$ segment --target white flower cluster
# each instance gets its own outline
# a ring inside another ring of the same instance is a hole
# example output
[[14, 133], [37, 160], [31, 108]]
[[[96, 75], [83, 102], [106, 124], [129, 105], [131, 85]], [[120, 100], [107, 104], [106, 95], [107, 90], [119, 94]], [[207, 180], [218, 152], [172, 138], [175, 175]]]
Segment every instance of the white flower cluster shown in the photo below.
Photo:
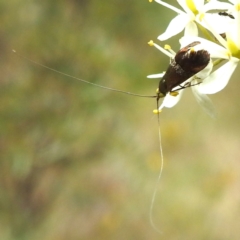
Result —
[[[181, 49], [194, 42], [199, 42], [201, 43], [191, 48], [191, 51], [198, 51], [202, 49], [206, 51], [210, 54], [210, 61], [206, 67], [187, 80], [188, 84], [184, 83], [172, 89], [164, 95], [164, 99], [159, 109], [160, 112], [163, 107], [172, 107], [178, 102], [185, 87], [181, 86], [191, 86], [193, 92], [197, 100], [205, 109], [211, 115], [212, 107], [211, 102], [206, 94], [213, 94], [222, 90], [228, 83], [230, 78], [237, 66], [240, 59], [240, 0], [230, 0], [226, 1], [210, 0], [206, 1], [202, 0], [176, 0], [182, 9], [177, 8], [164, 1], [159, 0], [155, 0], [155, 2], [177, 13], [177, 16], [172, 19], [165, 32], [158, 36], [158, 40], [164, 41], [174, 36], [183, 31], [183, 37], [179, 40]], [[173, 60], [177, 54], [166, 44], [164, 48], [150, 41], [148, 45], [154, 46]], [[164, 78], [164, 73], [160, 74], [149, 75], [148, 78]], [[175, 90], [180, 94], [172, 94]], [[205, 37], [199, 37], [200, 34]]]

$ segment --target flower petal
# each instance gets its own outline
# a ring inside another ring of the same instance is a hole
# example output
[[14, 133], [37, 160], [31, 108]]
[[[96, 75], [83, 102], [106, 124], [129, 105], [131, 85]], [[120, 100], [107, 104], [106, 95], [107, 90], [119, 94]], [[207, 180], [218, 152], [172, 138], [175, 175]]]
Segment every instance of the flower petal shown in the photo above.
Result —
[[[230, 25], [229, 26], [227, 30], [226, 31], [227, 36], [228, 46], [229, 47], [229, 42], [233, 41], [235, 46], [239, 49], [236, 49], [238, 52], [240, 48], [240, 41], [239, 43], [240, 39], [240, 16], [238, 13], [236, 16], [237, 19], [233, 19], [236, 20]], [[228, 49], [232, 50], [231, 49], [231, 48]], [[231, 52], [234, 53], [234, 52], [235, 51]]]
[[163, 73], [155, 74], [149, 75], [146, 77], [152, 79], [152, 78], [156, 79], [154, 78], [162, 78], [164, 76], [165, 72]]
[[200, 11], [201, 11], [204, 6], [204, 0], [193, 0], [193, 1], [195, 5], [197, 10]]
[[196, 99], [199, 104], [208, 115], [213, 118], [216, 118], [216, 113], [215, 108], [211, 100], [208, 96], [204, 94], [199, 91], [199, 86], [201, 85], [195, 85], [197, 86], [193, 86], [192, 89], [193, 95], [194, 95]]
[[212, 0], [210, 1], [204, 5], [203, 10], [204, 8], [204, 12], [206, 12], [210, 10], [227, 10], [231, 8], [232, 6], [231, 4], [223, 2], [221, 2], [214, 0]]
[[179, 14], [184, 13], [183, 11], [165, 2], [160, 0], [155, 0], [156, 2], [174, 11]]
[[184, 36], [198, 36], [198, 29], [196, 24], [192, 21], [191, 21], [186, 25], [185, 29]]
[[228, 83], [232, 74], [237, 66], [239, 59], [233, 58], [231, 58], [230, 61], [229, 61], [214, 72], [208, 77], [199, 85], [199, 91], [202, 93], [209, 94], [213, 94], [222, 90]]
[[164, 107], [170, 108], [176, 105], [180, 99], [182, 95], [183, 91], [184, 90], [181, 90], [177, 92], [180, 93], [176, 96], [173, 96], [168, 93], [163, 100], [162, 104], [160, 105], [159, 110], [160, 110]]
[[206, 26], [206, 27], [213, 35], [219, 42], [221, 44], [226, 48], [227, 48], [227, 43], [225, 39], [220, 35], [219, 34], [215, 29], [211, 22], [208, 22], [206, 18], [203, 18], [200, 20], [202, 25], [205, 26]]
[[162, 41], [163, 41], [172, 37], [173, 36], [174, 36], [182, 31], [184, 31], [183, 30], [190, 20], [189, 16], [187, 14], [183, 13], [178, 15], [174, 18], [172, 20], [169, 24], [165, 32], [159, 36], [158, 37], [159, 40]]
[[179, 4], [184, 10], [187, 14], [193, 17], [194, 17], [194, 14], [193, 13], [187, 4], [186, 0], [177, 0], [177, 1]]
[[[235, 20], [228, 17], [222, 16], [216, 13], [206, 13], [204, 16], [204, 18], [206, 21], [207, 22], [211, 23], [211, 25], [218, 34], [221, 34], [226, 32], [229, 28], [229, 26], [233, 24]], [[205, 21], [203, 21], [199, 22], [206, 28], [208, 29], [208, 27], [205, 23]]]

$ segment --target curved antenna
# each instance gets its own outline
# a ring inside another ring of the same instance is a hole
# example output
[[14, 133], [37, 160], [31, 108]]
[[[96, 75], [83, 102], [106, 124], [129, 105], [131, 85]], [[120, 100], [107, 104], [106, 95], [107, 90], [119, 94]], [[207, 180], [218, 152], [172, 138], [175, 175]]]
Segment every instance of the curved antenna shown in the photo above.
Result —
[[88, 81], [71, 75], [67, 74], [52, 68], [37, 62], [20, 54], [17, 53], [16, 50], [12, 50], [14, 54], [15, 54], [20, 57], [28, 61], [29, 61], [34, 64], [40, 66], [44, 68], [52, 71], [67, 77], [77, 80], [81, 82], [95, 86], [99, 88], [120, 93], [137, 97], [150, 98], [155, 98], [158, 96], [152, 96], [137, 94], [131, 92], [127, 92], [120, 90], [104, 86], [94, 83]]
[[160, 118], [159, 114], [160, 114], [158, 101], [159, 99], [158, 97], [157, 102], [157, 112], [154, 113], [156, 113], [158, 118], [157, 117], [158, 123], [158, 133], [159, 145], [160, 163], [160, 167], [156, 183], [155, 184], [154, 190], [152, 195], [150, 207], [149, 212], [150, 223], [154, 230], [159, 233], [162, 234], [162, 232], [158, 227], [154, 221], [153, 216], [153, 210], [156, 198], [158, 187], [159, 184], [162, 176], [163, 170], [164, 159], [163, 155], [162, 140], [160, 124]]

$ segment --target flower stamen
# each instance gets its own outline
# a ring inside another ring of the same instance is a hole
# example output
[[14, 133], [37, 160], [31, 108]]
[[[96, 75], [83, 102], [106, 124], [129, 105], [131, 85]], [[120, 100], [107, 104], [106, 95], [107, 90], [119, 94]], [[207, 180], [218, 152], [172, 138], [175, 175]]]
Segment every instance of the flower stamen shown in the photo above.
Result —
[[175, 55], [176, 54], [172, 49], [170, 45], [166, 44], [165, 46], [164, 44], [164, 49], [168, 50], [171, 54]]
[[149, 46], [153, 46], [169, 57], [172, 58], [174, 54], [171, 53], [166, 50], [162, 47], [156, 44], [155, 44], [151, 39], [148, 43]]
[[171, 46], [167, 44], [163, 46], [165, 47], [164, 48], [167, 50], [171, 50]]
[[199, 19], [202, 23], [202, 21], [205, 16], [205, 15], [206, 14], [202, 13], [199, 15]]
[[176, 91], [172, 91], [174, 92], [170, 92], [169, 94], [174, 97], [180, 94]]
[[148, 43], [149, 46], [154, 46], [154, 43], [151, 39]]
[[162, 110], [156, 109], [154, 109], [153, 112], [154, 114], [158, 114], [162, 112]]
[[190, 51], [190, 53], [194, 53], [195, 51], [193, 47], [189, 49]]

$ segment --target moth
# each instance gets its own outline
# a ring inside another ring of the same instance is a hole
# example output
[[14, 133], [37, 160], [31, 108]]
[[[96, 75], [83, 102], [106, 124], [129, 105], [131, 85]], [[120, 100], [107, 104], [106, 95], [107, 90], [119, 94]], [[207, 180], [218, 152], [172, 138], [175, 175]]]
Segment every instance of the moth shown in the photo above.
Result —
[[192, 86], [189, 82], [184, 85], [180, 85], [190, 78], [205, 68], [208, 64], [210, 60], [210, 56], [209, 52], [205, 50], [201, 50], [195, 51], [193, 47], [201, 43], [199, 41], [195, 41], [179, 50], [176, 54], [174, 58], [171, 60], [166, 72], [160, 81], [157, 92], [157, 101], [161, 98], [166, 96], [167, 93], [172, 92], [175, 87], [179, 86], [179, 88], [174, 90], [175, 91], [188, 87]]

